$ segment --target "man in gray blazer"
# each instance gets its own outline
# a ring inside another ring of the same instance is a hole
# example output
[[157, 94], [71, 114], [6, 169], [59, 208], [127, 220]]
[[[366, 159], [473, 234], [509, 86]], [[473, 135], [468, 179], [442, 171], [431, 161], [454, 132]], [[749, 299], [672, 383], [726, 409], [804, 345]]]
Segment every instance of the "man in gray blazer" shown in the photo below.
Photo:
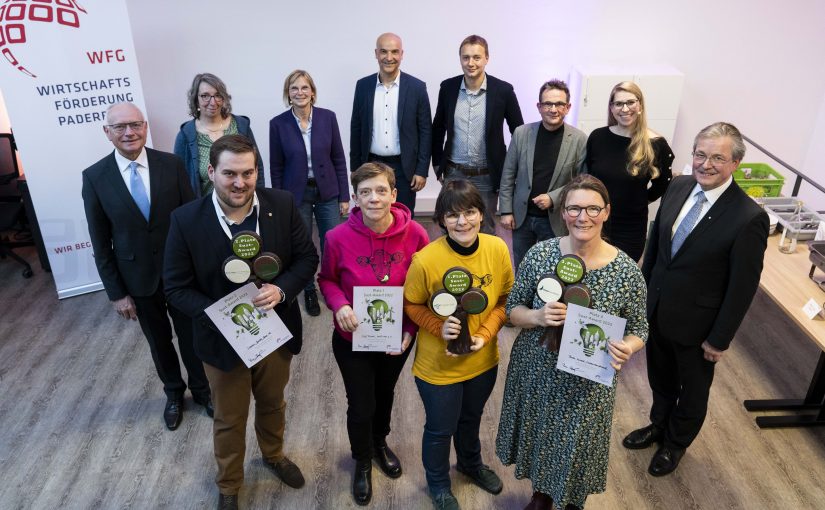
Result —
[[500, 190], [501, 225], [505, 228], [513, 231], [514, 264], [517, 269], [529, 248], [537, 242], [565, 234], [566, 229], [557, 209], [561, 206], [558, 202], [563, 187], [577, 174], [584, 159], [587, 136], [579, 130], [563, 121], [570, 108], [570, 96], [568, 86], [561, 80], [552, 80], [542, 84], [537, 105], [542, 121], [523, 125], [515, 130], [503, 166]]

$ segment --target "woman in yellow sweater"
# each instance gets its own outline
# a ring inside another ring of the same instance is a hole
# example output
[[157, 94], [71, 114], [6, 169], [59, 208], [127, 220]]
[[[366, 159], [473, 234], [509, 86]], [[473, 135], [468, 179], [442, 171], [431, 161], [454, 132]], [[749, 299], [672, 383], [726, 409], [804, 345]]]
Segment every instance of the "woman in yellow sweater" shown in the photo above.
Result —
[[[484, 406], [495, 385], [499, 355], [496, 335], [506, 321], [505, 302], [514, 280], [508, 248], [499, 237], [479, 233], [484, 214], [485, 203], [475, 186], [465, 179], [446, 182], [437, 199], [433, 218], [446, 234], [434, 241], [414, 255], [405, 284], [405, 312], [420, 327], [413, 370], [417, 387], [425, 407], [426, 421], [422, 441], [422, 458], [430, 494], [436, 509], [458, 509], [458, 503], [450, 489], [449, 463], [450, 443], [454, 439], [457, 458], [457, 469], [486, 491], [497, 495], [502, 489], [502, 482], [490, 468], [482, 463], [479, 435], [480, 422]], [[429, 305], [430, 296], [444, 288], [442, 281], [446, 271], [457, 266], [466, 269], [472, 276], [471, 286], [481, 290], [487, 296], [487, 306], [479, 313], [469, 315], [467, 324], [471, 338], [470, 353], [456, 356], [447, 351], [447, 341], [456, 338], [460, 330], [460, 321], [451, 315], [446, 320], [432, 311]]]

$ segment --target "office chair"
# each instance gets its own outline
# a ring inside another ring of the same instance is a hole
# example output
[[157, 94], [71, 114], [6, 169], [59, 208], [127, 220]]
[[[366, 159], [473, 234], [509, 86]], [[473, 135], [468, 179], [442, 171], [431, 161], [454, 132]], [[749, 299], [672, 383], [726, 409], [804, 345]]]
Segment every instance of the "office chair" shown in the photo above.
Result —
[[[0, 133], [0, 186], [16, 188], [16, 180], [19, 176], [19, 168], [17, 164], [14, 139], [13, 135], [9, 133]], [[10, 194], [0, 199], [0, 234], [24, 222], [24, 206], [19, 195]], [[25, 279], [33, 275], [32, 267], [22, 258], [11, 250], [14, 245], [10, 240], [0, 236], [0, 258], [10, 257], [24, 266], [22, 274]]]

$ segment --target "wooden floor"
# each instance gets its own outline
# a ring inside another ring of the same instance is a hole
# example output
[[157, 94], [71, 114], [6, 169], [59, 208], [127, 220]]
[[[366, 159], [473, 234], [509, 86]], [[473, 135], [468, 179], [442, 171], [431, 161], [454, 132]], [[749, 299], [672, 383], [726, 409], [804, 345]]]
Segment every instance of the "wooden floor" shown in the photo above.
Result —
[[[0, 509], [213, 508], [217, 500], [210, 420], [187, 394], [185, 419], [177, 432], [164, 429], [161, 416], [165, 399], [138, 323], [124, 321], [114, 314], [104, 292], [58, 301], [52, 279], [37, 266], [33, 279], [23, 280], [18, 266], [7, 259], [0, 263]], [[759, 429], [741, 404], [745, 398], [802, 397], [820, 352], [760, 293], [731, 349], [718, 368], [708, 417], [702, 432], [674, 474], [657, 480], [645, 472], [653, 450], [631, 451], [621, 448], [620, 439], [632, 429], [646, 424], [650, 398], [643, 354], [627, 365], [619, 383], [606, 493], [589, 497], [587, 509], [825, 509], [825, 429]], [[356, 509], [349, 492], [352, 466], [345, 426], [345, 394], [330, 346], [331, 313], [325, 309], [319, 318], [305, 317], [304, 352], [294, 360], [288, 394], [287, 454], [302, 468], [308, 484], [298, 491], [285, 486], [264, 466], [249, 423], [245, 484], [240, 501], [245, 508], [310, 509]], [[390, 444], [403, 460], [404, 476], [392, 481], [375, 468], [373, 509], [430, 509], [419, 452], [424, 411], [409, 371], [412, 357], [399, 382]], [[505, 490], [498, 496], [487, 495], [453, 470], [453, 490], [464, 509], [522, 509], [532, 495], [529, 480], [514, 480], [512, 468], [502, 466], [493, 453], [509, 351], [517, 330], [505, 328], [500, 335], [501, 357], [499, 380], [485, 412], [481, 436], [484, 460], [503, 478]], [[20, 251], [35, 265], [35, 251]]]

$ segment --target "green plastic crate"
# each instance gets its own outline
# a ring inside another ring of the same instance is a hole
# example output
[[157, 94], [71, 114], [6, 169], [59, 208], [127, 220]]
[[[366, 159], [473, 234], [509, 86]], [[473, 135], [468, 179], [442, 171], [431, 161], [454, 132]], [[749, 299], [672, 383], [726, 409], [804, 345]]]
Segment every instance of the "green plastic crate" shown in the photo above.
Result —
[[[779, 197], [784, 183], [784, 177], [770, 166], [763, 163], [741, 163], [737, 169], [733, 174], [734, 181], [749, 195], [753, 197]], [[744, 169], [751, 168], [751, 178], [746, 180]]]

